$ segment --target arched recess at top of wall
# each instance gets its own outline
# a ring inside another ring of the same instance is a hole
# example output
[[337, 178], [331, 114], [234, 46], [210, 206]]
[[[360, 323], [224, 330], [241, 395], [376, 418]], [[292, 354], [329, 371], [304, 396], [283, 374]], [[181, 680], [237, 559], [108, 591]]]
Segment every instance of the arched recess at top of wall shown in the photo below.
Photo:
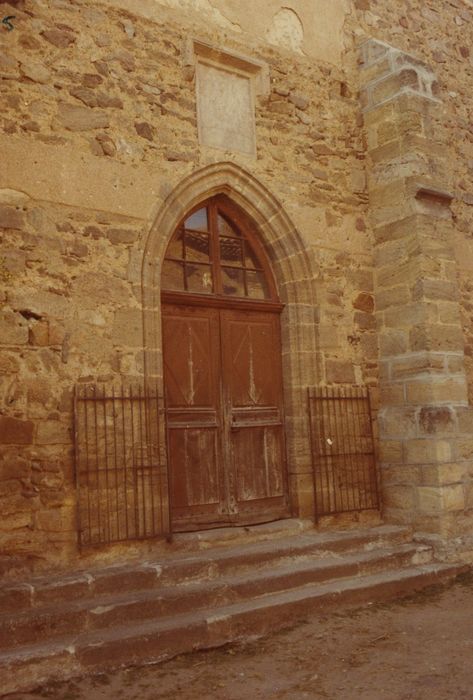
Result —
[[255, 177], [233, 162], [223, 162], [207, 166], [191, 174], [176, 187], [162, 204], [146, 240], [142, 268], [142, 287], [145, 377], [161, 380], [162, 375], [160, 285], [161, 268], [168, 242], [184, 215], [203, 200], [220, 193], [226, 194], [251, 217], [258, 227], [262, 242], [270, 259], [281, 301], [286, 305], [282, 315], [282, 344], [286, 414], [289, 419], [302, 421], [301, 408], [302, 392], [307, 385], [315, 383], [320, 377], [317, 366], [316, 319], [317, 305], [314, 284], [307, 251], [299, 233], [279, 202]]

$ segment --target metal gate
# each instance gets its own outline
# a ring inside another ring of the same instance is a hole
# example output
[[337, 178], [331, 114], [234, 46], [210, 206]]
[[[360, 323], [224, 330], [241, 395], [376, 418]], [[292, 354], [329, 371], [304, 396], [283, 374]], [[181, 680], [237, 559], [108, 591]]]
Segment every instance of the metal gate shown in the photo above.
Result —
[[369, 392], [366, 387], [320, 387], [308, 389], [308, 404], [314, 484], [316, 517], [334, 514], [373, 509], [379, 509], [379, 496]]
[[156, 387], [148, 384], [114, 388], [96, 385], [77, 385], [75, 389], [74, 408], [75, 465], [78, 496], [78, 520], [79, 542], [81, 546], [107, 544], [127, 540], [141, 539], [170, 534], [168, 479], [166, 463], [164, 405]]

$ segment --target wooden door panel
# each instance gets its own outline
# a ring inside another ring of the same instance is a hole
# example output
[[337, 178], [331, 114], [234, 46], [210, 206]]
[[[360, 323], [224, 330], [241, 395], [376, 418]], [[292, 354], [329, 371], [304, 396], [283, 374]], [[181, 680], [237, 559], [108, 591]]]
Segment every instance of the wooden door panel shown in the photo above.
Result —
[[168, 310], [165, 314], [163, 324], [164, 355], [166, 378], [166, 395], [168, 408], [200, 408], [211, 407], [216, 410], [218, 403], [218, 387], [219, 377], [217, 372], [219, 366], [218, 315], [210, 310], [197, 311], [187, 314], [177, 307], [174, 311]]
[[173, 510], [181, 516], [186, 514], [188, 507], [200, 506], [201, 514], [206, 511], [205, 506], [212, 506], [219, 503], [220, 497], [218, 439], [216, 428], [212, 429], [199, 428], [175, 429], [170, 430], [169, 444]]
[[235, 433], [233, 439], [233, 450], [236, 473], [236, 480], [237, 504], [260, 500], [270, 497], [284, 496], [284, 486], [281, 471], [281, 464], [283, 460], [282, 447], [279, 433], [281, 427], [265, 427], [257, 426], [250, 428], [242, 428]]
[[189, 529], [201, 523], [217, 521], [222, 518], [227, 502], [227, 492], [221, 446], [220, 338], [219, 327], [219, 312], [213, 309], [163, 305], [163, 318], [164, 379], [165, 383], [169, 455], [171, 480], [171, 502], [174, 529]]
[[[277, 406], [280, 400], [279, 394], [280, 383], [277, 379], [279, 372], [279, 363], [275, 350], [274, 343], [279, 347], [279, 339], [275, 332], [274, 323], [279, 317], [267, 314], [251, 314], [235, 312], [229, 315], [227, 311], [224, 315], [225, 321], [224, 342], [230, 352], [225, 358], [224, 363], [226, 382], [229, 386], [232, 403], [232, 409], [247, 407], [251, 409], [258, 407]], [[231, 318], [232, 314], [238, 318]]]
[[262, 312], [246, 312], [224, 310], [221, 320], [222, 354], [224, 410], [226, 435], [225, 452], [229, 466], [231, 497], [234, 501], [234, 511], [243, 522], [250, 513], [257, 513], [257, 519], [280, 517], [287, 513], [287, 489], [283, 421], [281, 356], [279, 322], [279, 316]]

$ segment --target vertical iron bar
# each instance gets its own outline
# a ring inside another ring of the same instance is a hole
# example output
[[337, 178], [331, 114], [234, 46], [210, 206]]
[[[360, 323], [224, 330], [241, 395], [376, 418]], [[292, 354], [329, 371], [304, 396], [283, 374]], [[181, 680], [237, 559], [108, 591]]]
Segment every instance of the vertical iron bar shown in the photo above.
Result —
[[347, 386], [347, 387], [343, 389], [344, 397], [344, 401], [345, 407], [343, 411], [346, 427], [347, 438], [346, 441], [349, 470], [349, 479], [347, 479], [346, 496], [348, 508], [351, 510], [356, 510], [356, 502], [354, 485], [356, 460], [355, 456], [356, 448], [354, 444], [354, 429], [353, 416], [351, 413], [351, 403], [352, 387]]
[[117, 436], [116, 414], [115, 393], [115, 386], [112, 384], [112, 408], [113, 430], [113, 441], [114, 457], [113, 461], [114, 465], [114, 481], [115, 491], [116, 513], [116, 522], [117, 528], [116, 539], [120, 541], [120, 534], [121, 530], [120, 525], [120, 514], [119, 491], [118, 480], [119, 468], [117, 459], [118, 455]]
[[[327, 449], [326, 420], [325, 422], [324, 409], [325, 405], [324, 400], [324, 388], [315, 388], [314, 398], [316, 410], [316, 422], [318, 426], [317, 445], [317, 453], [320, 463], [320, 497], [321, 509], [318, 511], [323, 515], [327, 515], [330, 510], [330, 486], [328, 482], [328, 477], [327, 464], [329, 459]], [[324, 482], [327, 489], [324, 492]]]
[[161, 422], [160, 418], [161, 414], [161, 407], [157, 381], [155, 381], [156, 409], [156, 420], [157, 442], [156, 446], [157, 454], [157, 467], [159, 478], [160, 502], [160, 533], [163, 535], [168, 533], [165, 533], [164, 510], [165, 506], [164, 501], [164, 479], [162, 459], [161, 432]]
[[123, 459], [123, 473], [124, 493], [125, 515], [126, 538], [130, 538], [128, 516], [128, 489], [127, 476], [128, 478], [127, 469], [126, 442], [126, 434], [125, 411], [125, 391], [122, 382], [121, 389], [121, 397], [120, 397], [122, 417], [122, 431]]
[[337, 477], [340, 470], [345, 468], [342, 437], [340, 434], [339, 417], [339, 409], [336, 394], [336, 390], [332, 387], [330, 390], [329, 403], [332, 407], [329, 411], [329, 416], [332, 415], [335, 434], [335, 452], [336, 470], [332, 463], [332, 478], [334, 486], [333, 490], [334, 498], [334, 508], [333, 512], [343, 512], [343, 493], [339, 486]]
[[375, 507], [379, 509], [380, 507], [380, 499], [379, 490], [378, 475], [376, 469], [376, 464], [374, 448], [374, 436], [372, 418], [371, 402], [371, 398], [369, 388], [367, 388], [367, 403], [369, 427], [369, 433], [371, 440], [371, 467], [370, 472], [371, 480], [374, 485]]
[[139, 533], [139, 512], [138, 508], [137, 471], [135, 456], [135, 437], [134, 414], [134, 403], [133, 386], [131, 383], [129, 388], [130, 398], [131, 422], [132, 452], [132, 459], [133, 481], [134, 500], [135, 522], [135, 537], [138, 537]]
[[146, 382], [144, 383], [145, 405], [145, 426], [147, 446], [147, 451], [149, 466], [149, 487], [151, 494], [151, 535], [154, 535], [156, 530], [155, 517], [155, 508], [153, 475], [154, 467], [152, 433], [152, 395], [150, 395], [150, 387]]
[[357, 387], [356, 416], [360, 449], [358, 451], [359, 466], [358, 471], [358, 479], [363, 488], [363, 499], [362, 496], [362, 490], [360, 486], [359, 491], [359, 506], [360, 510], [364, 507], [369, 507], [369, 504], [367, 494], [368, 485], [366, 476], [369, 474], [369, 466], [367, 470], [366, 460], [369, 460], [369, 455], [365, 454], [366, 450], [364, 448], [365, 443], [364, 432], [364, 415], [365, 401], [364, 392], [362, 387]]
[[87, 388], [83, 386], [82, 403], [83, 401], [84, 419], [85, 441], [86, 464], [87, 482], [87, 503], [88, 515], [87, 519], [88, 525], [88, 543], [92, 544], [92, 518], [91, 495], [90, 481], [91, 477], [91, 472], [89, 456], [89, 444], [90, 436], [88, 422], [88, 414], [89, 410], [87, 396]]
[[172, 492], [171, 468], [169, 454], [170, 456], [169, 441], [169, 424], [167, 412], [167, 395], [164, 387], [163, 396], [164, 428], [164, 444], [166, 464], [167, 489], [168, 503], [168, 541], [171, 542], [173, 538], [172, 505], [173, 507]]
[[318, 521], [318, 508], [317, 499], [318, 487], [316, 477], [315, 454], [314, 438], [313, 434], [314, 428], [313, 423], [311, 399], [311, 391], [308, 387], [307, 393], [308, 409], [309, 425], [310, 447], [311, 453], [312, 471], [313, 479], [314, 501], [314, 519], [316, 524]]
[[[328, 395], [328, 389], [326, 386], [317, 389], [319, 410], [319, 422], [321, 433], [320, 446], [321, 460], [323, 464], [323, 469], [321, 474], [322, 478], [322, 502], [324, 515], [328, 515], [332, 509], [332, 498], [333, 492], [330, 481], [331, 463], [331, 446], [329, 442], [331, 439], [329, 434], [330, 430], [329, 416], [327, 412], [329, 408]], [[325, 482], [325, 492], [323, 487]]]
[[103, 415], [104, 427], [104, 441], [105, 463], [105, 472], [106, 494], [107, 516], [107, 523], [108, 543], [112, 542], [111, 531], [111, 524], [110, 501], [109, 471], [108, 454], [107, 425], [107, 418], [106, 403], [107, 401], [105, 391], [105, 385], [102, 385], [102, 392]]
[[97, 499], [98, 521], [98, 541], [102, 543], [102, 518], [101, 495], [101, 485], [99, 463], [99, 445], [98, 428], [97, 405], [98, 396], [97, 395], [97, 386], [93, 385], [91, 388], [92, 394], [94, 419], [95, 437], [96, 448], [95, 455], [95, 463], [97, 478]]
[[353, 483], [353, 454], [351, 441], [352, 437], [350, 433], [351, 432], [350, 409], [350, 387], [341, 387], [341, 399], [340, 403], [341, 419], [342, 428], [344, 435], [346, 435], [344, 442], [345, 466], [345, 507], [347, 511], [353, 510], [355, 506]]
[[146, 534], [146, 510], [145, 491], [144, 486], [145, 482], [144, 475], [143, 452], [144, 445], [143, 442], [143, 430], [142, 403], [143, 399], [141, 395], [141, 386], [142, 385], [138, 384], [138, 391], [139, 399], [138, 403], [139, 409], [139, 423], [140, 445], [140, 452], [141, 474], [142, 505], [143, 509], [143, 536], [147, 535]]
[[[79, 414], [78, 390], [79, 390], [77, 385], [74, 386], [73, 400], [74, 422], [74, 444], [75, 466], [75, 476], [76, 488], [78, 496], [77, 510], [76, 514], [77, 522], [79, 549], [82, 545], [82, 527], [81, 498], [82, 489], [80, 475], [80, 456], [78, 430]], [[89, 494], [89, 489], [87, 489], [87, 494]]]

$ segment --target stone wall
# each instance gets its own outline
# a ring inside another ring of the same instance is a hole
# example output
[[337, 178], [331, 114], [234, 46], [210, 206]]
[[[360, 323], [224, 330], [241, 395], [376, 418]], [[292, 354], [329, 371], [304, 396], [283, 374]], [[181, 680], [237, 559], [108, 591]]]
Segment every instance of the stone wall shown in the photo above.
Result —
[[[464, 538], [471, 528], [472, 492], [471, 398], [473, 394], [472, 268], [473, 139], [471, 105], [473, 9], [469, 0], [411, 1], [400, 11], [387, 0], [356, 0], [244, 3], [233, 0], [102, 0], [17, 0], [0, 4], [1, 16], [14, 15], [13, 28], [0, 27], [0, 228], [0, 508], [0, 546], [6, 555], [45, 564], [77, 562], [76, 499], [74, 482], [72, 401], [74, 384], [143, 378], [145, 370], [160, 378], [159, 274], [166, 243], [186, 209], [216, 191], [226, 191], [257, 220], [285, 306], [282, 321], [289, 466], [294, 512], [308, 517], [314, 510], [304, 391], [307, 385], [364, 382], [379, 390], [381, 453], [385, 516], [446, 537]], [[248, 75], [253, 90], [247, 111], [256, 115], [242, 147], [214, 148], [223, 141], [202, 137], [196, 82], [198, 54]]]
[[471, 411], [467, 400], [472, 394], [470, 269], [473, 261], [471, 200], [473, 142], [470, 89], [473, 64], [470, 51], [473, 28], [473, 9], [470, 2], [413, 3], [397, 16], [389, 2], [358, 2], [357, 34], [377, 37], [363, 45], [361, 60], [366, 136], [369, 156], [371, 219], [375, 229], [375, 284], [380, 346], [381, 408], [380, 415], [382, 479], [386, 514], [402, 522], [412, 522], [417, 530], [436, 533], [447, 539], [458, 538], [455, 546], [471, 551], [473, 454], [471, 438]]
[[[0, 225], [2, 229], [0, 264], [0, 398], [0, 459], [1, 547], [4, 554], [64, 565], [77, 557], [75, 494], [72, 445], [72, 397], [75, 382], [111, 382], [144, 376], [142, 266], [144, 251], [163, 248], [172, 231], [160, 217], [182, 181], [210, 165], [215, 169], [214, 187], [228, 186], [227, 162], [240, 174], [232, 186], [244, 194], [242, 182], [251, 180], [255, 218], [265, 210], [283, 218], [264, 242], [272, 259], [282, 298], [289, 300], [283, 320], [289, 458], [295, 509], [304, 516], [313, 513], [312, 480], [304, 401], [304, 387], [316, 383], [377, 382], [377, 346], [373, 308], [372, 249], [367, 212], [366, 178], [356, 71], [335, 66], [344, 46], [317, 60], [283, 41], [280, 48], [266, 38], [259, 44], [255, 36], [168, 8], [139, 2], [136, 15], [125, 9], [125, 2], [107, 3], [20, 0], [12, 4], [0, 3], [2, 15], [15, 15], [14, 30], [0, 30], [1, 119]], [[256, 156], [200, 146], [196, 120], [195, 70], [188, 62], [188, 41], [192, 36], [221, 49], [247, 56], [268, 66], [270, 92], [256, 97]], [[306, 265], [289, 256], [284, 264], [278, 259], [276, 231], [283, 231], [299, 245]], [[158, 274], [153, 284], [159, 285], [159, 260], [152, 261]]]
[[473, 262], [473, 249], [471, 245], [471, 234], [473, 227], [472, 193], [473, 189], [473, 133], [472, 129], [470, 88], [473, 71], [472, 37], [473, 33], [473, 8], [469, 0], [450, 0], [446, 3], [428, 2], [410, 2], [408, 7], [399, 10], [390, 3], [382, 0], [360, 0], [354, 4], [358, 7], [355, 30], [359, 37], [373, 36], [415, 56], [426, 63], [434, 72], [437, 78], [437, 93], [444, 105], [437, 116], [432, 115], [431, 129], [436, 129], [439, 134], [440, 147], [445, 149], [444, 171], [443, 176], [450, 182], [454, 199], [452, 204], [453, 218], [452, 241], [456, 258], [462, 303], [461, 308], [465, 343], [466, 365], [469, 382], [469, 397], [473, 397], [473, 366], [471, 299], [471, 273]]

